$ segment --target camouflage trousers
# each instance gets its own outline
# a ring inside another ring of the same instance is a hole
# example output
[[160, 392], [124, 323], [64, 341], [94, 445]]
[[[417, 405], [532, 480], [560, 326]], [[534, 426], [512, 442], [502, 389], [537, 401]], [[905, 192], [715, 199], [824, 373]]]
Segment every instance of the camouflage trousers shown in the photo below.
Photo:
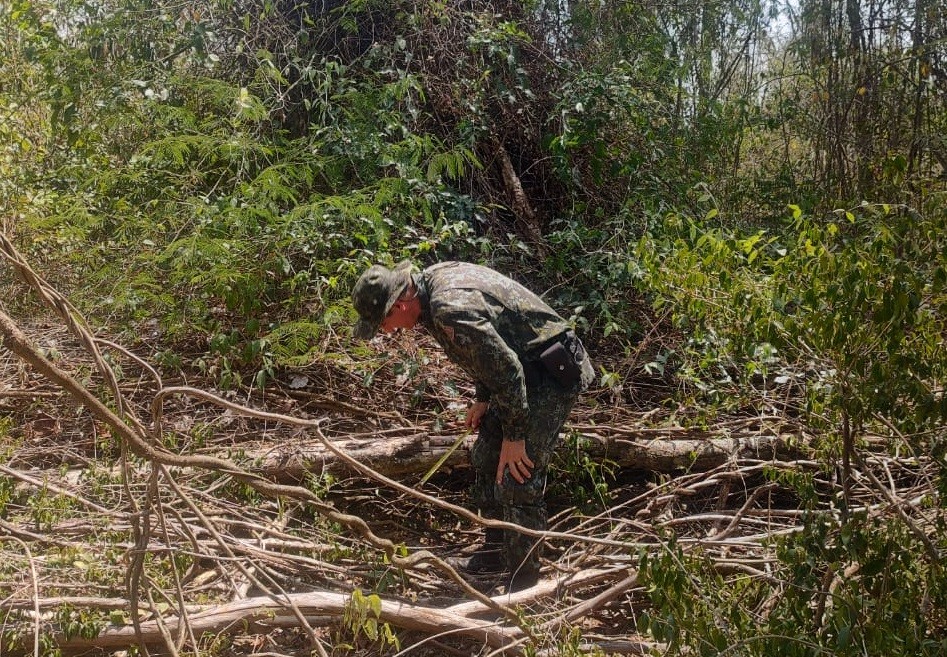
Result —
[[[559, 438], [559, 433], [578, 396], [580, 388], [578, 384], [566, 390], [544, 372], [536, 372], [527, 382], [529, 413], [526, 426], [520, 428], [517, 436], [510, 436], [514, 440], [525, 439], [527, 452], [534, 465], [531, 477], [522, 484], [517, 483], [506, 471], [501, 485], [496, 484], [496, 474], [502, 442], [504, 438], [500, 417], [491, 406], [482, 418], [478, 436], [472, 448], [471, 459], [477, 475], [470, 495], [483, 517], [515, 523], [530, 529], [546, 530], [547, 518], [544, 497], [548, 467]], [[511, 572], [523, 571], [538, 572], [540, 551], [535, 539], [515, 531], [503, 531], [505, 561]], [[488, 532], [488, 541], [494, 536], [497, 532]]]

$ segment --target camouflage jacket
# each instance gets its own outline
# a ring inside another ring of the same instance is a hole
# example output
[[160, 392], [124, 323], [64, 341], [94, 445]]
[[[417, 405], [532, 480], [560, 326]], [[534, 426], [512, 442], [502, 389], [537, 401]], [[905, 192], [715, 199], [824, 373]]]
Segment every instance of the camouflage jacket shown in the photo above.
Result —
[[529, 411], [522, 362], [535, 361], [546, 346], [571, 327], [537, 295], [511, 279], [489, 268], [463, 262], [443, 262], [413, 275], [422, 307], [421, 322], [441, 346], [451, 361], [458, 365], [475, 381], [478, 400], [491, 402], [499, 411], [505, 436], [517, 436]]

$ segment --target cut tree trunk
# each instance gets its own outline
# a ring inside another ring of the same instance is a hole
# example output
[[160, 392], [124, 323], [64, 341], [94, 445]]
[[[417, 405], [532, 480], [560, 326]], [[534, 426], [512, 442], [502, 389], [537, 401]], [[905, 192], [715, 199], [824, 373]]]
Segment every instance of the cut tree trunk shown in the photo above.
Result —
[[[349, 595], [335, 592], [313, 592], [287, 595], [287, 602], [279, 602], [267, 597], [250, 598], [213, 608], [203, 612], [189, 615], [188, 623], [194, 635], [215, 634], [237, 628], [240, 633], [265, 633], [279, 627], [298, 627], [300, 622], [287, 603], [291, 601], [314, 626], [331, 626], [339, 621], [351, 600]], [[505, 628], [492, 621], [467, 618], [447, 610], [382, 599], [378, 620], [406, 629], [432, 633], [448, 632], [472, 637], [493, 647], [503, 647], [522, 634], [515, 628]], [[155, 645], [162, 642], [161, 626], [154, 620], [141, 623], [141, 637], [136, 637], [135, 627], [128, 625], [110, 625], [91, 638], [57, 636], [57, 647], [66, 652], [91, 649], [110, 650], [127, 648], [138, 643]], [[180, 619], [166, 618], [163, 623], [172, 635], [179, 631]]]
[[[240, 633], [265, 633], [281, 627], [298, 627], [300, 621], [291, 609], [297, 609], [312, 626], [329, 627], [342, 623], [346, 610], [352, 606], [351, 594], [338, 592], [321, 591], [285, 595], [280, 601], [269, 597], [252, 597], [187, 614], [187, 629], [195, 636], [233, 631]], [[494, 612], [481, 603], [463, 600], [444, 607], [436, 607], [382, 598], [378, 602], [378, 621], [404, 629], [436, 635], [444, 634], [466, 636], [507, 654], [523, 654], [520, 641], [524, 636], [521, 629], [497, 619]], [[68, 638], [61, 634], [53, 634], [58, 649], [66, 655], [96, 650], [114, 651], [140, 645], [161, 645], [165, 638], [162, 629], [173, 637], [184, 629], [182, 619], [178, 617], [168, 617], [161, 620], [147, 620], [140, 624], [140, 635], [132, 625], [109, 625], [93, 636]], [[495, 600], [504, 604], [528, 604], [544, 597], [600, 580], [620, 577], [623, 573], [591, 570], [560, 579], [544, 579], [532, 587], [515, 593], [498, 596]], [[644, 642], [635, 637], [627, 637], [625, 641], [615, 642], [615, 652], [623, 654], [647, 654], [656, 644]], [[27, 649], [11, 651], [16, 655], [28, 655]], [[589, 612], [597, 604], [589, 604], [580, 614]], [[554, 618], [548, 628], [555, 626], [558, 620]]]
[[[726, 436], [705, 432], [695, 432], [682, 429], [645, 429], [603, 436], [602, 428], [581, 427], [580, 446], [589, 456], [600, 462], [608, 461], [618, 468], [669, 473], [685, 469], [705, 470], [720, 465], [733, 458], [781, 459], [798, 457], [798, 453], [787, 436], [759, 434], [734, 435]], [[405, 436], [336, 440], [335, 444], [356, 460], [384, 475], [395, 477], [425, 473], [450, 449], [457, 437], [417, 433]], [[352, 474], [350, 467], [337, 458], [316, 439], [308, 440], [302, 435], [299, 441], [269, 449], [258, 457], [258, 466], [262, 474], [277, 480], [298, 481], [313, 472], [328, 472], [334, 474]], [[469, 465], [471, 437], [448, 457], [441, 467], [442, 472]]]

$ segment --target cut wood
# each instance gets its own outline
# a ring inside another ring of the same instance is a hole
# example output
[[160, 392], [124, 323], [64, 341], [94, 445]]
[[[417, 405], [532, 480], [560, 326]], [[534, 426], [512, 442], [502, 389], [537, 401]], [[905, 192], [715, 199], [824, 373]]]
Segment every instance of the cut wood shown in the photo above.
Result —
[[[348, 594], [329, 592], [311, 592], [287, 595], [285, 600], [276, 600], [266, 597], [253, 597], [188, 615], [188, 623], [195, 636], [233, 631], [240, 633], [266, 633], [280, 627], [298, 627], [300, 621], [290, 608], [296, 606], [313, 626], [325, 626], [339, 621], [351, 599]], [[382, 599], [378, 620], [401, 628], [435, 634], [448, 633], [470, 637], [496, 648], [508, 645], [523, 634], [516, 627], [505, 627], [495, 621], [468, 618], [449, 610]], [[91, 638], [55, 636], [58, 648], [66, 652], [94, 649], [112, 650], [130, 647], [138, 643], [159, 645], [163, 640], [159, 624], [156, 620], [142, 621], [140, 640], [132, 625], [110, 625]], [[177, 618], [165, 618], [161, 622], [170, 633], [178, 632], [181, 620]]]
[[[797, 455], [789, 440], [780, 435], [754, 435], [722, 437], [707, 433], [702, 436], [684, 437], [691, 433], [681, 429], [654, 430], [664, 436], [644, 433], [641, 439], [620, 435], [584, 432], [580, 447], [597, 461], [614, 463], [616, 467], [668, 473], [685, 469], [703, 470], [718, 466], [734, 458], [750, 458], [767, 459], [793, 457]], [[425, 473], [450, 447], [456, 436], [433, 435], [418, 433], [409, 436], [334, 441], [337, 446], [365, 465], [383, 474], [393, 477]], [[351, 474], [349, 467], [339, 460], [316, 439], [301, 439], [290, 444], [285, 443], [256, 456], [259, 467], [266, 476], [279, 480], [300, 480], [312, 472], [330, 472], [334, 474]], [[443, 471], [468, 465], [471, 439], [446, 459], [442, 467]]]
[[[283, 595], [279, 598], [258, 596], [195, 611], [187, 615], [188, 626], [195, 636], [233, 631], [240, 633], [267, 633], [276, 628], [290, 628], [299, 626], [299, 619], [291, 609], [298, 609], [312, 626], [325, 627], [339, 624], [351, 602], [351, 594], [323, 591]], [[443, 607], [428, 606], [381, 598], [377, 620], [400, 628], [434, 635], [449, 634], [468, 637], [494, 648], [508, 648], [511, 653], [521, 653], [520, 642], [525, 638], [522, 630], [499, 619], [493, 609], [474, 600]], [[140, 623], [140, 637], [132, 625], [109, 625], [92, 637], [53, 635], [59, 648], [66, 654], [94, 650], [126, 649], [138, 644], [155, 645], [162, 643], [161, 625], [172, 634], [179, 631], [181, 618], [169, 616], [160, 620], [145, 620]], [[544, 597], [561, 595], [564, 590], [573, 590], [603, 580], [608, 581], [621, 576], [623, 571], [590, 570], [569, 575], [561, 579], [542, 579], [535, 586], [515, 593], [494, 598], [495, 602], [505, 604], [531, 604]], [[625, 590], [628, 578], [600, 595], [573, 609], [572, 616], [580, 617], [614, 596], [616, 590]], [[629, 649], [618, 651], [640, 653], [655, 645], [631, 640]], [[92, 600], [96, 608], [115, 608], [117, 600]]]

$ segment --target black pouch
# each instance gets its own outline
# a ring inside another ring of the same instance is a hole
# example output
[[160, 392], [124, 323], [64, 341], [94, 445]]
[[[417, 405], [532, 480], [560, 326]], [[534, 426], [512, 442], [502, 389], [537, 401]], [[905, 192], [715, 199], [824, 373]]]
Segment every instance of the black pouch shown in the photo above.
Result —
[[540, 355], [540, 361], [550, 375], [564, 388], [570, 388], [578, 383], [581, 378], [581, 367], [576, 361], [575, 354], [564, 341], [556, 341]]

